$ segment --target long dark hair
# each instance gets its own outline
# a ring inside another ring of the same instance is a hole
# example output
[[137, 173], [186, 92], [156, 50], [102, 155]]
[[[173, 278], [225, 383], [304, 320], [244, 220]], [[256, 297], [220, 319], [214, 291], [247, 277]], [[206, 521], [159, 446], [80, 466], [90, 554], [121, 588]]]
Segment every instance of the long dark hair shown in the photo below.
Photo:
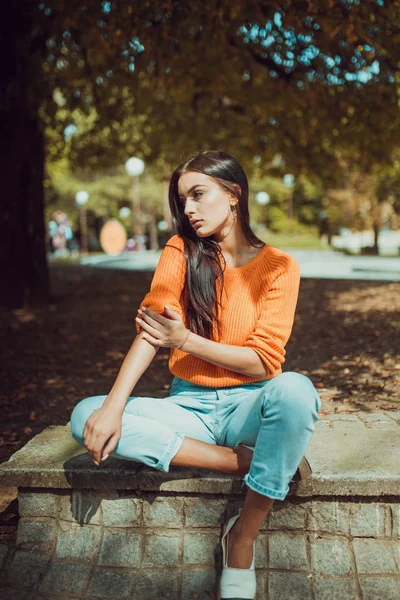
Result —
[[[222, 189], [238, 198], [237, 211], [244, 234], [249, 243], [255, 247], [262, 247], [265, 243], [257, 237], [252, 230], [249, 223], [248, 194], [248, 180], [242, 167], [235, 158], [225, 152], [209, 150], [203, 150], [195, 153], [175, 169], [171, 177], [169, 188], [169, 204], [178, 235], [182, 237], [184, 242], [184, 252], [187, 264], [186, 280], [183, 292], [184, 303], [187, 308], [186, 319], [186, 325], [191, 331], [208, 339], [215, 339], [216, 325], [219, 340], [221, 335], [221, 325], [218, 306], [221, 307], [221, 300], [217, 300], [217, 278], [221, 281], [221, 299], [224, 285], [224, 271], [221, 267], [221, 258], [226, 269], [226, 262], [222, 254], [219, 244], [211, 237], [199, 238], [190, 224], [188, 217], [184, 213], [184, 207], [179, 198], [178, 187], [179, 178], [185, 173], [195, 171], [212, 177]], [[240, 185], [240, 193], [235, 184]]]

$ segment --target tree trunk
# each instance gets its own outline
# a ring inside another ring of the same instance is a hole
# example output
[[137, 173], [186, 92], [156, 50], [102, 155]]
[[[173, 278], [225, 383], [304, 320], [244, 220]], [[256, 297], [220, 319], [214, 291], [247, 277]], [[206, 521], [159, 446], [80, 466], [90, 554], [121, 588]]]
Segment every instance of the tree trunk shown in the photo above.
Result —
[[9, 4], [10, 11], [8, 19], [3, 19], [0, 28], [0, 51], [2, 72], [5, 84], [0, 106], [0, 143], [2, 159], [1, 163], [2, 209], [0, 213], [0, 303], [10, 308], [23, 307], [26, 303], [43, 302], [48, 298], [49, 284], [46, 251], [44, 216], [44, 146], [43, 127], [39, 117], [40, 95], [44, 90], [37, 78], [41, 73], [42, 53], [31, 36], [34, 16], [33, 3], [26, 2]]
[[378, 238], [380, 229], [378, 223], [374, 222], [373, 224], [374, 240], [373, 248], [374, 250], [374, 254], [379, 255], [379, 253]]

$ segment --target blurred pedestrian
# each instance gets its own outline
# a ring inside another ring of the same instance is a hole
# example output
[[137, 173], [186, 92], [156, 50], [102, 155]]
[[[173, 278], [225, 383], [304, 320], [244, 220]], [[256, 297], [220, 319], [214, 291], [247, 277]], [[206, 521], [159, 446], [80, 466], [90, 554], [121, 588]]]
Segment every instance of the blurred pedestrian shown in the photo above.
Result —
[[53, 256], [69, 256], [73, 248], [74, 250], [72, 224], [65, 212], [60, 209], [56, 209], [51, 215], [51, 219], [48, 224], [48, 229], [50, 250]]

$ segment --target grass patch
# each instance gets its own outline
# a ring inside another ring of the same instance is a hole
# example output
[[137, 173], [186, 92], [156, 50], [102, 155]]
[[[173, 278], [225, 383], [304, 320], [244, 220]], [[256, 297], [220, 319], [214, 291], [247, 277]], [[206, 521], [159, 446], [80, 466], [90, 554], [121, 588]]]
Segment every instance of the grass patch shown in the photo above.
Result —
[[261, 237], [265, 242], [272, 246], [282, 249], [287, 248], [311, 249], [326, 250], [331, 250], [330, 247], [323, 246], [319, 238], [311, 234], [301, 233], [275, 233], [269, 232]]

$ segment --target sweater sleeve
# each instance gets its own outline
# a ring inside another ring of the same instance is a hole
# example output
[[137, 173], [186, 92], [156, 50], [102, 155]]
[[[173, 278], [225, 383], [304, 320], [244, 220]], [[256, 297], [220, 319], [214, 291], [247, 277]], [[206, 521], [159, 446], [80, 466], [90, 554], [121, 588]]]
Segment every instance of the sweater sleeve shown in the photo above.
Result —
[[297, 302], [300, 282], [300, 269], [296, 260], [288, 254], [285, 258], [285, 264], [273, 282], [262, 303], [261, 312], [258, 318], [255, 330], [246, 339], [244, 346], [252, 348], [260, 357], [267, 369], [267, 377], [271, 378], [280, 372], [281, 365], [285, 360], [285, 346], [290, 336], [292, 330]]
[[[156, 313], [163, 314], [165, 304], [181, 315], [184, 321], [184, 312], [181, 305], [180, 300], [181, 293], [184, 287], [186, 272], [186, 260], [183, 251], [183, 244], [180, 237], [176, 235], [169, 239], [160, 256], [159, 262], [156, 267], [149, 291], [140, 303], [138, 308], [142, 306], [148, 307]], [[139, 323], [135, 321], [137, 333], [142, 329]]]

